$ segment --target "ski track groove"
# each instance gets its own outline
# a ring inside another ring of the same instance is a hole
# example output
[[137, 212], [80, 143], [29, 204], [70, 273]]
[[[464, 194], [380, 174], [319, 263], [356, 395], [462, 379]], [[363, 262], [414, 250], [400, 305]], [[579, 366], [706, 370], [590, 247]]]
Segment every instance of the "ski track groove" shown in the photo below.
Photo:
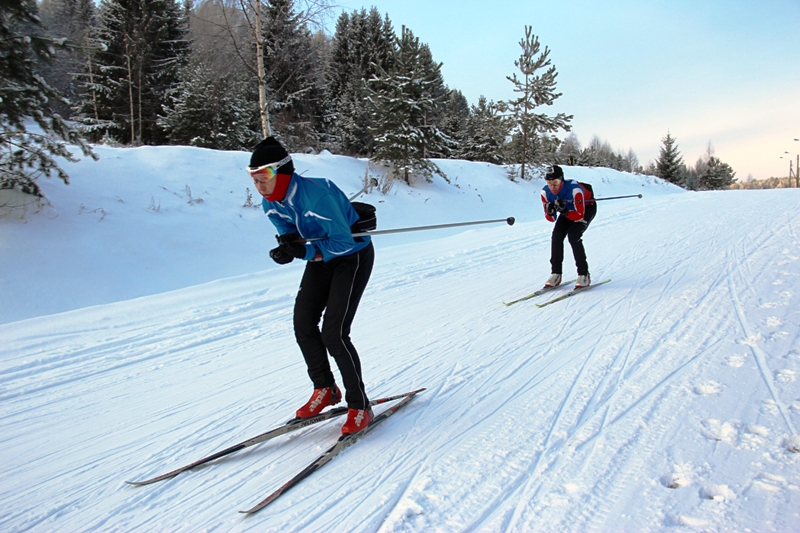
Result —
[[[739, 266], [741, 260], [736, 253], [736, 246], [731, 246], [729, 254], [733, 255], [733, 259], [728, 259], [728, 281], [727, 286], [736, 316], [744, 338], [748, 340], [747, 345], [756, 362], [763, 381], [778, 409], [788, 429], [793, 436], [798, 434], [785, 405], [776, 389], [774, 378], [767, 362], [769, 357], [757, 343], [753, 334], [753, 329], [748, 322], [745, 311], [738, 293], [734, 285], [733, 274], [735, 269], [730, 265], [735, 265], [736, 272], [743, 279], [747, 279], [743, 275]], [[765, 243], [769, 237], [776, 237], [775, 231], [771, 230], [764, 238]], [[744, 288], [755, 297], [751, 287], [747, 283], [743, 283]], [[749, 258], [753, 254], [747, 254], [745, 259]]]
[[[543, 477], [544, 472], [553, 469], [553, 462], [565, 456], [552, 445], [556, 428], [561, 427], [563, 421], [567, 416], [566, 412], [573, 398], [579, 395], [576, 391], [585, 387], [581, 383], [588, 372], [588, 367], [595, 353], [594, 348], [586, 357], [546, 433], [543, 451], [538, 454], [536, 460], [523, 471], [509, 487], [514, 487], [495, 497], [494, 504], [487, 506], [485, 511], [473, 522], [469, 531], [479, 530], [494, 513], [499, 502], [512, 500], [513, 495], [521, 491], [523, 495], [516, 497], [518, 503], [512, 514], [505, 522], [503, 530], [514, 530], [529, 502], [537, 500], [543, 482], [535, 481]], [[661, 382], [650, 388], [632, 404], [628, 406], [607, 425], [603, 425], [592, 437], [577, 445], [578, 450], [590, 442], [595, 442], [598, 437], [647, 399], [655, 392], [673, 382], [679, 374], [691, 366], [700, 356], [700, 352], [667, 375]], [[589, 405], [584, 405], [583, 413], [567, 432], [568, 436], [561, 441], [566, 443], [574, 438], [593, 417], [597, 410], [592, 411]], [[713, 307], [709, 302], [713, 293], [713, 288], [723, 275], [719, 270], [717, 276], [694, 307], [695, 311], [706, 303]], [[661, 345], [666, 339], [685, 336], [678, 324], [673, 324], [654, 345]], [[603, 415], [605, 419], [619, 390], [617, 388], [604, 403], [607, 407]], [[556, 457], [548, 464], [545, 458], [548, 453]], [[601, 389], [595, 387], [595, 394]], [[631, 380], [635, 380], [635, 376], [631, 376]], [[601, 378], [601, 386], [605, 378]], [[526, 477], [528, 482], [522, 482]]]

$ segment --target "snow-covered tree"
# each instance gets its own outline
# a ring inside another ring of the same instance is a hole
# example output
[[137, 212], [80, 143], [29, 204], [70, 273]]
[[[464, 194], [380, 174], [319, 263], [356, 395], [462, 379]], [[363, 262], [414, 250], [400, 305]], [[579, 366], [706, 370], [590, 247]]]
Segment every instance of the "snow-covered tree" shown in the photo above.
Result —
[[264, 17], [262, 25], [262, 47], [265, 82], [267, 90], [267, 110], [274, 128], [289, 149], [299, 150], [310, 145], [316, 145], [314, 121], [318, 119], [317, 104], [322, 98], [322, 88], [315, 81], [316, 60], [312, 43], [312, 36], [303, 20], [303, 13], [295, 12], [294, 0], [271, 0], [264, 4]]
[[[65, 41], [55, 41], [46, 37], [37, 14], [35, 1], [30, 0], [0, 3], [0, 189], [16, 189], [32, 195], [42, 196], [41, 190], [35, 181], [42, 176], [49, 177], [54, 173], [67, 184], [68, 176], [58, 165], [54, 157], [60, 157], [70, 161], [77, 160], [68, 148], [67, 143], [79, 146], [85, 156], [96, 157], [77, 131], [67, 123], [47, 105], [49, 101], [59, 100], [66, 104], [65, 99], [36, 72], [41, 64], [52, 59], [56, 48], [66, 45]], [[26, 121], [33, 120], [41, 131], [29, 131]]]
[[340, 149], [346, 154], [358, 156], [370, 156], [374, 147], [374, 140], [370, 132], [374, 120], [373, 111], [369, 102], [367, 80], [379, 76], [380, 72], [390, 72], [393, 66], [396, 38], [389, 16], [382, 18], [377, 9], [373, 8], [368, 12], [363, 9], [350, 14], [344, 13], [338, 19], [332, 45], [331, 59], [329, 67], [328, 99], [331, 108], [327, 120], [331, 133], [337, 138]]
[[199, 62], [193, 62], [181, 71], [182, 82], [170, 93], [170, 103], [164, 107], [163, 117], [159, 119], [159, 124], [165, 132], [170, 143], [226, 150], [248, 150], [260, 140], [260, 133], [251, 129], [252, 119], [257, 113], [256, 103], [248, 97], [249, 89], [248, 80], [244, 80], [234, 74], [225, 75], [221, 78], [213, 71]]
[[430, 154], [447, 153], [451, 141], [433, 124], [429, 124], [426, 118], [433, 114], [438, 103], [435, 88], [440, 80], [439, 68], [432, 69], [422, 56], [420, 43], [410, 30], [403, 26], [391, 72], [382, 72], [380, 76], [370, 80], [370, 97], [373, 104], [376, 122], [370, 130], [375, 137], [375, 148], [372, 159], [379, 162], [389, 163], [393, 168], [394, 175], [411, 184], [411, 175], [416, 172], [430, 181], [434, 172], [446, 178], [443, 172], [428, 158]]
[[736, 180], [734, 171], [728, 164], [723, 162], [718, 158], [711, 155], [706, 163], [704, 171], [698, 176], [698, 188], [705, 190], [718, 190], [730, 187]]
[[451, 154], [451, 157], [460, 157], [458, 154], [459, 147], [463, 141], [470, 115], [470, 106], [465, 96], [458, 90], [448, 90], [446, 99], [442, 107], [438, 121], [439, 127], [443, 133], [454, 142], [456, 147]]
[[672, 137], [669, 132], [662, 140], [662, 146], [660, 150], [659, 156], [656, 161], [656, 170], [659, 177], [669, 182], [682, 186], [686, 173], [685, 166], [681, 155], [676, 144], [676, 139]]
[[[94, 0], [43, 0], [40, 5], [40, 17], [49, 37], [55, 40], [65, 40], [75, 46], [57, 48], [54, 60], [44, 65], [41, 71], [45, 80], [71, 102], [77, 101], [78, 94], [75, 82], [75, 75], [85, 69], [93, 47], [90, 37], [91, 31], [95, 24], [96, 5]], [[50, 103], [57, 112], [65, 117], [70, 117], [73, 111], [71, 107], [55, 101]]]
[[178, 73], [187, 60], [189, 43], [184, 39], [188, 28], [185, 14], [175, 0], [103, 0], [100, 7], [96, 40], [103, 46], [94, 55], [89, 72], [85, 72], [82, 78], [86, 88], [79, 109], [79, 120], [96, 139], [104, 134], [120, 142], [132, 144], [158, 144], [167, 140], [157, 124], [158, 117], [167, 101], [167, 92], [176, 87], [179, 80]]
[[502, 164], [506, 161], [504, 153], [506, 139], [510, 132], [509, 128], [510, 123], [503, 115], [502, 109], [504, 105], [488, 101], [482, 94], [479, 98], [477, 105], [472, 106], [457, 153], [459, 157], [474, 161], [482, 161], [495, 164]]
[[525, 36], [519, 43], [522, 53], [519, 59], [515, 61], [515, 66], [519, 69], [521, 78], [515, 73], [506, 78], [514, 85], [514, 92], [518, 94], [517, 98], [508, 101], [508, 108], [517, 129], [514, 140], [516, 160], [520, 165], [519, 177], [524, 180], [533, 178], [533, 173], [529, 171], [530, 166], [544, 163], [547, 157], [551, 157], [559, 142], [551, 135], [561, 129], [567, 131], [571, 129], [570, 122], [573, 116], [560, 113], [552, 117], [535, 111], [542, 106], [551, 106], [561, 94], [556, 92], [556, 81], [557, 73], [549, 58], [550, 50], [546, 47], [540, 53], [541, 47], [537, 36], [533, 35], [531, 27], [525, 25]]

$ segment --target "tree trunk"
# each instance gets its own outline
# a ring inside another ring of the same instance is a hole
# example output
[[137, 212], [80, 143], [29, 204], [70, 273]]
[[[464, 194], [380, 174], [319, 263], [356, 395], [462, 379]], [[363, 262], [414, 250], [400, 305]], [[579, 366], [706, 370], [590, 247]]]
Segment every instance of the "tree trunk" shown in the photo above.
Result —
[[131, 140], [131, 144], [134, 144], [135, 140], [135, 122], [134, 107], [133, 90], [132, 73], [130, 51], [130, 46], [128, 41], [126, 38], [126, 55], [129, 89], [129, 102], [130, 120]]
[[265, 138], [271, 136], [271, 129], [269, 123], [269, 113], [268, 104], [266, 96], [266, 87], [261, 28], [261, 4], [260, 0], [255, 0], [255, 36], [258, 82], [259, 104], [260, 116], [262, 128], [262, 132]]

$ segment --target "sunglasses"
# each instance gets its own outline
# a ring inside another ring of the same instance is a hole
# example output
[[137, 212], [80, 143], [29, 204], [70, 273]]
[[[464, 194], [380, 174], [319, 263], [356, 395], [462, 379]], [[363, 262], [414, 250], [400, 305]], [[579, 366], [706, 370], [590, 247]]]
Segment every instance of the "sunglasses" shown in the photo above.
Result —
[[277, 174], [277, 169], [290, 162], [292, 157], [288, 155], [280, 161], [257, 167], [246, 167], [247, 170], [254, 182], [259, 183], [267, 182], [275, 178]]

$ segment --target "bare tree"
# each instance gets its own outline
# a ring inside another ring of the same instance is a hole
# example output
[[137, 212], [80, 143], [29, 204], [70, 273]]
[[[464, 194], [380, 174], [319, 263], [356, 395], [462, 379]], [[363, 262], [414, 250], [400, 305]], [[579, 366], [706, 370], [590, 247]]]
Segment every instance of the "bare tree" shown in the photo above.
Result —
[[[265, 17], [265, 8], [277, 6], [279, 14], [285, 17], [293, 16], [298, 24], [312, 28], [322, 28], [328, 17], [332, 16], [333, 4], [328, 0], [299, 0], [296, 4], [291, 0], [267, 0], [266, 5], [260, 0], [234, 0], [229, 3], [221, 2], [224, 24], [237, 55], [247, 70], [257, 77], [259, 101], [259, 110], [262, 132], [265, 137], [272, 135], [272, 128], [270, 122], [270, 111], [274, 103], [276, 96], [280, 94], [296, 72], [292, 72], [284, 81], [281, 87], [269, 87], [267, 81], [268, 74], [264, 58], [274, 53], [270, 48], [270, 43], [268, 37], [279, 17]], [[246, 28], [247, 40], [242, 39], [242, 25]], [[254, 55], [247, 52], [247, 48], [253, 46], [255, 50]], [[294, 13], [286, 12], [293, 9]]]

